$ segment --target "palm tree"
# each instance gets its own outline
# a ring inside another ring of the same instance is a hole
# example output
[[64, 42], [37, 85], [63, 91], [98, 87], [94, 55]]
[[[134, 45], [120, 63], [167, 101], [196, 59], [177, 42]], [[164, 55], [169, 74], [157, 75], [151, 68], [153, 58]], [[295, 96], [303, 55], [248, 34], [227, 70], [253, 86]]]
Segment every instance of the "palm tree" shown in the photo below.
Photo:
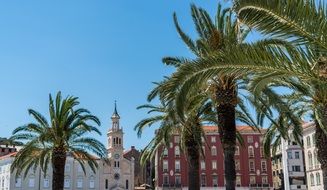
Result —
[[[268, 86], [287, 86], [294, 90], [299, 92], [308, 97], [311, 102], [313, 115], [316, 125], [316, 142], [318, 150], [318, 156], [323, 172], [324, 187], [327, 189], [327, 149], [323, 148], [327, 141], [327, 98], [326, 67], [327, 63], [326, 59], [327, 41], [325, 37], [327, 30], [327, 10], [324, 2], [317, 4], [315, 0], [237, 0], [234, 7], [237, 14], [237, 20], [249, 26], [254, 28], [269, 37], [269, 39], [265, 39], [252, 44], [243, 44], [239, 46], [235, 46], [225, 47], [225, 52], [217, 52], [207, 57], [202, 57], [190, 64], [184, 66], [180, 68], [180, 73], [185, 76], [187, 72], [189, 77], [186, 79], [183, 85], [186, 89], [199, 78], [203, 80], [217, 74], [226, 74], [249, 75], [251, 79], [253, 88], [251, 89], [254, 94], [260, 95], [261, 91]], [[267, 44], [267, 40], [274, 43]]]
[[[183, 32], [177, 21], [176, 15], [174, 15], [175, 25], [180, 36], [189, 49], [197, 56], [195, 60], [177, 57], [167, 57], [162, 60], [168, 65], [177, 65], [177, 71], [173, 73], [169, 81], [162, 86], [162, 93], [165, 100], [176, 100], [177, 111], [179, 115], [183, 115], [182, 110], [178, 108], [185, 102], [187, 96], [192, 93], [193, 89], [201, 87], [206, 88], [209, 93], [215, 109], [216, 113], [218, 129], [224, 152], [225, 177], [226, 181], [226, 189], [229, 190], [235, 189], [236, 180], [235, 161], [234, 156], [235, 152], [237, 132], [236, 127], [236, 109], [240, 102], [240, 98], [238, 96], [239, 86], [242, 82], [242, 78], [236, 73], [231, 74], [219, 72], [202, 71], [201, 74], [192, 72], [200, 68], [205, 68], [208, 63], [202, 64], [197, 64], [197, 59], [210, 59], [212, 55], [228, 53], [230, 49], [239, 48], [247, 35], [249, 31], [245, 29], [241, 29], [237, 22], [236, 22], [230, 9], [223, 9], [219, 3], [217, 14], [214, 23], [206, 11], [193, 5], [191, 7], [193, 19], [199, 38], [194, 42], [187, 34]], [[277, 41], [264, 41], [265, 44], [274, 43]]]
[[[199, 175], [199, 168], [200, 154], [202, 150], [202, 142], [201, 137], [204, 136], [202, 125], [203, 122], [212, 120], [211, 102], [205, 103], [207, 99], [203, 94], [199, 94], [192, 97], [188, 97], [187, 101], [184, 105], [184, 112], [183, 119], [181, 119], [176, 110], [176, 105], [172, 102], [166, 103], [163, 99], [158, 107], [150, 104], [146, 104], [138, 107], [138, 109], [144, 108], [149, 109], [148, 113], [156, 113], [159, 114], [142, 120], [134, 127], [138, 132], [139, 137], [140, 137], [145, 127], [149, 127], [155, 123], [159, 123], [160, 125], [159, 129], [157, 129], [156, 135], [146, 147], [144, 152], [142, 154], [141, 161], [143, 164], [147, 160], [151, 160], [158, 150], [163, 146], [168, 147], [171, 139], [174, 134], [181, 134], [180, 143], [182, 151], [185, 152], [188, 162], [188, 186], [190, 190], [200, 190]], [[154, 93], [160, 97], [159, 92], [151, 92]], [[153, 90], [156, 91], [157, 87]]]
[[[24, 178], [30, 169], [36, 170], [39, 166], [45, 174], [50, 163], [53, 170], [53, 177], [52, 190], [62, 190], [64, 182], [64, 172], [66, 159], [67, 155], [71, 155], [74, 159], [78, 161], [85, 174], [85, 163], [87, 163], [94, 172], [98, 165], [92, 154], [94, 154], [103, 159], [108, 155], [105, 146], [100, 142], [94, 138], [86, 137], [87, 133], [94, 132], [101, 134], [96, 126], [101, 124], [99, 120], [96, 116], [90, 114], [88, 110], [81, 108], [76, 108], [79, 102], [77, 97], [69, 96], [63, 100], [60, 92], [57, 92], [55, 102], [50, 94], [49, 97], [49, 112], [50, 122], [48, 122], [46, 118], [38, 112], [32, 109], [27, 110], [31, 116], [32, 115], [36, 122], [34, 123], [29, 123], [23, 126], [16, 128], [13, 132], [12, 140], [24, 142], [24, 147], [18, 152], [12, 165], [11, 170], [16, 172], [16, 176], [24, 172]], [[96, 124], [95, 126], [89, 122], [92, 122]]]

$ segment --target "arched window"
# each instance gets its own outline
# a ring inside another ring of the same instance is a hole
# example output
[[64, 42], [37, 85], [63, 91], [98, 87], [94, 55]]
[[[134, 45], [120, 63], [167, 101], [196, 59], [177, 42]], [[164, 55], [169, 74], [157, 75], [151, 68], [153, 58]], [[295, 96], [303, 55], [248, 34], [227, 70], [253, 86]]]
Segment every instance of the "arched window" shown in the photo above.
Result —
[[309, 165], [309, 169], [312, 169], [313, 165], [313, 159], [312, 154], [309, 150], [308, 155]]
[[180, 150], [179, 146], [175, 146], [175, 152], [174, 150], [175, 156], [179, 157], [180, 155]]
[[130, 181], [126, 180], [126, 189], [129, 189], [129, 182]]
[[116, 139], [114, 137], [113, 139], [113, 145], [117, 144], [116, 143]]
[[121, 145], [121, 138], [119, 138], [119, 145]]
[[310, 136], [307, 136], [306, 138], [308, 148], [309, 147], [311, 147], [311, 140]]
[[212, 156], [216, 156], [217, 154], [217, 150], [216, 146], [212, 146], [211, 149], [211, 154]]
[[107, 178], [105, 181], [105, 189], [108, 189], [109, 183]]
[[320, 174], [318, 173], [316, 173], [316, 179], [317, 185], [321, 185]]
[[311, 186], [314, 186], [315, 184], [314, 179], [314, 175], [312, 174], [310, 174], [310, 180]]
[[165, 148], [163, 154], [164, 156], [168, 156], [168, 150], [169, 149]]
[[319, 165], [317, 154], [317, 151], [314, 151], [314, 165], [316, 169], [317, 167], [318, 169]]
[[253, 146], [249, 146], [248, 149], [249, 158], [250, 157], [254, 157], [254, 151]]

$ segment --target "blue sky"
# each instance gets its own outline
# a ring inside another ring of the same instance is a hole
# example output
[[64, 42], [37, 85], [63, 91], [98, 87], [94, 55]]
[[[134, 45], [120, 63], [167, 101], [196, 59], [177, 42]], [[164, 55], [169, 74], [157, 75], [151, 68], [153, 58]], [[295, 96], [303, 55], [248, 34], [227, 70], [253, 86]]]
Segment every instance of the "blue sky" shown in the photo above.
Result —
[[114, 101], [117, 100], [118, 110], [121, 116], [121, 123], [125, 132], [125, 148], [135, 145], [138, 149], [144, 147], [154, 134], [152, 129], [145, 131], [142, 139], [138, 139], [133, 129], [136, 123], [146, 116], [146, 112], [135, 108], [146, 102], [146, 95], [153, 86], [151, 82], [160, 80], [164, 75], [168, 75], [172, 70], [161, 63], [161, 58], [168, 55], [177, 56], [191, 56], [187, 49], [179, 38], [172, 21], [172, 15], [175, 11], [184, 30], [194, 35], [194, 30], [190, 14], [190, 3], [194, 3], [204, 8], [214, 15], [218, 1], [200, 0], [195, 1], [181, 0], [143, 0], [139, 1], [129, 0], [114, 1], [110, 0], [67, 0], [52, 1], [30, 0], [28, 1], [1, 1], [0, 6], [0, 83], [1, 90], [0, 103], [0, 136], [9, 137], [13, 129], [34, 120], [27, 113], [27, 108], [32, 108], [48, 116], [48, 94], [61, 90], [64, 96], [71, 95], [80, 97], [81, 106], [88, 109], [94, 114], [99, 117], [102, 123], [101, 129], [103, 136], [97, 138], [106, 144], [106, 133], [110, 125], [110, 117], [113, 111]]

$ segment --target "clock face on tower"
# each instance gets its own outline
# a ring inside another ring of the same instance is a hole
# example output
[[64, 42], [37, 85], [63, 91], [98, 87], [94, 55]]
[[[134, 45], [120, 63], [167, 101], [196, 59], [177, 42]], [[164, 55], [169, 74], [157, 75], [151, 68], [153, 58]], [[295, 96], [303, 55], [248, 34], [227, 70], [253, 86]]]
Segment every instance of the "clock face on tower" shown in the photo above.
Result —
[[119, 159], [120, 157], [120, 155], [116, 153], [114, 156], [115, 159]]
[[120, 176], [118, 173], [115, 173], [114, 175], [114, 179], [117, 180], [119, 180]]

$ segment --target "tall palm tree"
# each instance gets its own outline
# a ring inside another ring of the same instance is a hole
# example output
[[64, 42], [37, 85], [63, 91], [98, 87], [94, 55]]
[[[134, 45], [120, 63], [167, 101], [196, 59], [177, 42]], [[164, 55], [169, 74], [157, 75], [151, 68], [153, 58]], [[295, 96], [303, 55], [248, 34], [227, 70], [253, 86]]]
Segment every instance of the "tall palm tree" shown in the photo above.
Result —
[[49, 121], [42, 115], [38, 112], [32, 109], [28, 110], [29, 114], [35, 119], [35, 123], [29, 123], [23, 126], [16, 128], [13, 132], [12, 140], [24, 142], [24, 147], [18, 152], [12, 165], [11, 170], [16, 172], [16, 174], [24, 173], [24, 178], [30, 169], [36, 170], [39, 166], [45, 174], [49, 164], [52, 166], [53, 172], [52, 190], [63, 190], [64, 180], [64, 173], [66, 158], [68, 154], [78, 161], [85, 174], [85, 164], [87, 163], [94, 172], [98, 165], [92, 154], [94, 154], [100, 158], [105, 159], [107, 155], [106, 147], [96, 139], [85, 136], [91, 132], [96, 132], [97, 134], [101, 134], [96, 126], [101, 124], [98, 118], [85, 109], [76, 107], [79, 103], [78, 98], [72, 96], [62, 99], [60, 92], [57, 92], [55, 102], [50, 94], [49, 97]]
[[[312, 111], [316, 126], [316, 137], [318, 152], [318, 158], [320, 162], [323, 173], [324, 188], [327, 189], [327, 149], [323, 148], [327, 141], [327, 82], [326, 68], [327, 63], [326, 59], [327, 41], [325, 37], [327, 30], [327, 14], [326, 3], [322, 2], [317, 4], [315, 0], [236, 0], [234, 8], [237, 14], [237, 20], [247, 25], [256, 29], [260, 32], [269, 37], [268, 42], [276, 41], [270, 45], [266, 43], [267, 39], [262, 40], [252, 44], [245, 44], [241, 46], [230, 47], [225, 48], [226, 52], [218, 52], [208, 57], [199, 59], [181, 69], [186, 73], [191, 73], [189, 79], [185, 83], [187, 87], [197, 78], [202, 78], [219, 73], [227, 74], [250, 75], [257, 75], [252, 80], [254, 88], [252, 89], [255, 94], [259, 95], [262, 89], [270, 85], [277, 86], [286, 85], [292, 89], [302, 93], [308, 97], [312, 104]], [[309, 86], [309, 90], [305, 90], [305, 86]]]
[[[229, 53], [229, 49], [239, 48], [242, 44], [249, 31], [241, 28], [235, 20], [229, 8], [225, 9], [219, 4], [214, 23], [206, 11], [193, 5], [191, 7], [193, 19], [199, 38], [194, 42], [187, 34], [183, 32], [177, 21], [176, 15], [174, 15], [175, 26], [180, 36], [189, 49], [196, 55], [196, 60], [192, 59], [176, 57], [166, 57], [163, 60], [167, 65], [178, 65], [177, 71], [173, 73], [169, 81], [162, 86], [163, 97], [168, 100], [172, 100], [176, 99], [177, 113], [183, 115], [182, 111], [178, 108], [185, 102], [187, 96], [193, 91], [192, 89], [201, 87], [206, 88], [209, 93], [215, 109], [216, 113], [218, 129], [224, 152], [225, 177], [226, 181], [226, 190], [235, 190], [236, 180], [235, 161], [234, 156], [235, 152], [237, 132], [236, 127], [236, 109], [241, 100], [238, 96], [239, 86], [242, 82], [242, 78], [236, 73], [228, 73], [204, 71], [201, 74], [192, 72], [200, 68], [205, 68], [208, 63], [202, 64], [197, 64], [197, 59], [210, 59], [212, 55]], [[263, 41], [267, 44], [277, 42], [275, 41]]]
[[[156, 106], [149, 104], [139, 106], [138, 109], [144, 108], [149, 109], [148, 113], [157, 113], [157, 115], [141, 120], [135, 127], [140, 137], [145, 127], [149, 127], [155, 123], [161, 124], [155, 136], [146, 147], [142, 155], [141, 160], [142, 163], [153, 158], [154, 154], [163, 146], [167, 148], [173, 135], [177, 134], [181, 134], [180, 143], [182, 151], [186, 153], [186, 157], [188, 161], [188, 186], [190, 190], [200, 190], [199, 175], [199, 168], [200, 156], [202, 149], [202, 142], [201, 137], [204, 136], [202, 125], [203, 122], [213, 120], [210, 102], [205, 103], [207, 99], [202, 93], [188, 98], [186, 103], [185, 103], [183, 119], [177, 114], [176, 107], [173, 102], [166, 103], [163, 99], [160, 106]], [[160, 94], [156, 93], [160, 98]], [[158, 89], [154, 89], [155, 92]]]

